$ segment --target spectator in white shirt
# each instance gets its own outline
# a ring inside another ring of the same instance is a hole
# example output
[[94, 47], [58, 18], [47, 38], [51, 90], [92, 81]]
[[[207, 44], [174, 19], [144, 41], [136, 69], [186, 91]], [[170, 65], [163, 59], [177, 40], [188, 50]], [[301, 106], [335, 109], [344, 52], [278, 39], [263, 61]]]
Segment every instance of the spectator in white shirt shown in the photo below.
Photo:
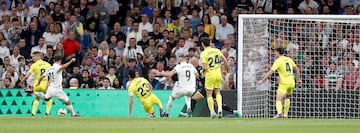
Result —
[[30, 17], [37, 16], [40, 8], [44, 8], [42, 4], [41, 6], [41, 0], [34, 0], [34, 4], [33, 5], [29, 7], [29, 15]]
[[1, 39], [0, 53], [0, 57], [3, 61], [4, 59], [4, 57], [10, 56], [10, 51], [8, 47], [7, 46], [7, 42], [4, 38], [2, 41]]
[[135, 43], [141, 40], [142, 40], [142, 33], [139, 29], [139, 23], [134, 21], [133, 24], [133, 31], [129, 33], [128, 33], [126, 41], [126, 47], [128, 47], [130, 42], [130, 39], [133, 38], [135, 39]]
[[59, 32], [56, 27], [56, 24], [55, 23], [51, 23], [47, 28], [46, 32], [43, 33], [43, 37], [45, 40], [45, 42], [44, 42], [46, 46], [51, 46], [55, 49], [57, 44], [60, 43], [60, 42], [63, 37], [63, 35], [59, 33]]
[[217, 25], [219, 24], [219, 16], [216, 15], [216, 12], [212, 6], [209, 7], [207, 12], [210, 17], [211, 21], [212, 24]]
[[173, 48], [171, 52], [173, 56], [174, 55], [176, 58], [177, 61], [179, 57], [181, 55], [187, 55], [188, 51], [188, 48], [184, 47], [185, 45], [185, 39], [183, 38], [179, 38], [179, 41], [177, 45], [175, 45], [177, 46]]
[[102, 87], [97, 88], [101, 90], [111, 90], [116, 89], [110, 86], [110, 79], [108, 78], [104, 78], [102, 82]]
[[223, 15], [220, 20], [220, 24], [216, 26], [216, 31], [215, 35], [216, 39], [220, 42], [222, 42], [227, 39], [229, 34], [233, 34], [234, 33], [234, 29], [232, 25], [228, 23], [227, 22], [227, 16]]
[[235, 49], [230, 46], [232, 46], [232, 42], [229, 40], [225, 40], [224, 43], [224, 48], [220, 51], [223, 53], [228, 53], [228, 57], [236, 57], [236, 50]]
[[44, 43], [44, 39], [45, 41], [44, 37], [40, 37], [38, 43], [38, 45], [33, 47], [31, 50], [31, 54], [32, 54], [37, 51], [43, 53], [45, 56], [47, 53], [47, 48]]
[[312, 0], [305, 0], [299, 4], [298, 8], [302, 14], [306, 14], [305, 13], [307, 9], [307, 8], [311, 8], [312, 9], [312, 13], [314, 14], [318, 14], [318, 9], [319, 5], [316, 1]]
[[139, 23], [139, 31], [147, 30], [149, 32], [153, 32], [153, 26], [150, 22], [149, 24], [149, 20], [147, 14], [142, 14], [142, 22]]
[[[128, 61], [128, 59], [137, 59], [137, 53], [139, 53], [144, 56], [143, 50], [141, 46], [137, 45], [136, 44], [136, 40], [135, 38], [131, 38], [129, 41], [129, 46], [125, 47], [124, 51], [123, 52], [123, 61]], [[127, 67], [127, 62], [125, 62], [125, 63]]]
[[20, 55], [20, 50], [18, 46], [16, 46], [13, 48], [13, 52], [11, 53], [13, 53], [10, 57], [10, 65], [15, 67], [16, 69], [19, 65], [18, 59], [21, 57], [22, 57], [24, 56]]

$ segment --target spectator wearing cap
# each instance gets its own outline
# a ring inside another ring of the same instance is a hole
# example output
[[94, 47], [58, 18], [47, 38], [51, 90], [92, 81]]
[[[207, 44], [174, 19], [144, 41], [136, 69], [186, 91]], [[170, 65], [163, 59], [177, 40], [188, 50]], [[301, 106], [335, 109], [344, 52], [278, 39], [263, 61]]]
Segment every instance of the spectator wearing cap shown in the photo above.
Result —
[[122, 74], [123, 83], [124, 89], [126, 86], [126, 84], [128, 80], [128, 74], [129, 70], [134, 70], [139, 73], [140, 76], [143, 76], [141, 65], [136, 64], [136, 59], [134, 58], [129, 58], [127, 61], [127, 63], [128, 65], [124, 67]]
[[[144, 54], [141, 46], [137, 45], [136, 46], [136, 42], [135, 38], [131, 38], [129, 41], [129, 46], [124, 49], [123, 56], [123, 60], [126, 61], [129, 59], [136, 59], [136, 55], [137, 53], [141, 53], [143, 56]], [[125, 61], [125, 66], [129, 66], [128, 65]]]
[[217, 25], [216, 28], [215, 38], [220, 42], [222, 42], [227, 39], [229, 34], [234, 34], [234, 28], [231, 24], [227, 23], [227, 17], [224, 15], [222, 15], [220, 20], [220, 24]]
[[103, 0], [97, 0], [97, 4], [89, 10], [89, 11], [86, 18], [90, 18], [95, 11], [99, 12], [100, 18], [100, 23], [99, 27], [97, 31], [99, 36], [97, 42], [101, 42], [105, 40], [106, 40], [108, 32], [108, 26], [110, 19], [109, 13], [107, 8], [104, 5], [104, 4]]

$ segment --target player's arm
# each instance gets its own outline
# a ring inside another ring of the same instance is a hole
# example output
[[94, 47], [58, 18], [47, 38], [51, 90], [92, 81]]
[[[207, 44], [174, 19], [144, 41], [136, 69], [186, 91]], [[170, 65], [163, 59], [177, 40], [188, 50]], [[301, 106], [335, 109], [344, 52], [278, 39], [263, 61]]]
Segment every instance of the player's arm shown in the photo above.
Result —
[[[132, 113], [133, 101], [133, 93], [130, 97], [129, 95], [129, 117], [132, 117]], [[128, 92], [131, 93], [133, 92]]]
[[29, 70], [26, 74], [24, 78], [21, 80], [19, 84], [23, 84], [25, 80], [26, 81], [28, 79], [33, 72], [34, 68], [34, 66], [32, 65]]
[[170, 71], [162, 71], [164, 72], [159, 72], [158, 75], [162, 76], [169, 77], [173, 76], [175, 73], [176, 72]]
[[295, 64], [294, 62], [294, 68], [296, 72], [297, 80], [299, 86], [301, 86], [302, 82], [300, 75], [300, 70]]
[[147, 83], [147, 86], [151, 92], [153, 90], [153, 86], [149, 83]]
[[71, 60], [61, 66], [61, 70], [63, 70], [67, 68], [70, 64], [76, 61], [75, 57], [74, 59], [73, 57]]
[[261, 84], [265, 82], [278, 68], [280, 64], [278, 61], [275, 61], [271, 69], [271, 70], [268, 71], [263, 78], [263, 79], [259, 81], [259, 84]]
[[229, 71], [228, 67], [227, 58], [226, 60], [225, 56], [222, 55], [221, 58], [225, 67], [227, 73]]

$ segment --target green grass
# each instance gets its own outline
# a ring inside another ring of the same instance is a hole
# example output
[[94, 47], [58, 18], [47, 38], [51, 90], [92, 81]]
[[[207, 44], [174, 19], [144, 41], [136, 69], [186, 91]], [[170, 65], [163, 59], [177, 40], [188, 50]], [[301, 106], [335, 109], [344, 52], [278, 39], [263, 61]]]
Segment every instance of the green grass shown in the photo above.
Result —
[[110, 132], [119, 133], [123, 132], [140, 133], [160, 132], [173, 133], [191, 133], [196, 132], [213, 133], [256, 133], [254, 132], [263, 133], [280, 133], [284, 132], [289, 133], [318, 133], [322, 132], [329, 133], [335, 133], [360, 132], [360, 120], [356, 119], [277, 119], [276, 120], [270, 119], [251, 119], [225, 118], [221, 119], [199, 118], [156, 118], [152, 119], [146, 118], [137, 118], [99, 117], [81, 117], [77, 118], [65, 117], [0, 117], [0, 133], [40, 133], [44, 132], [55, 133], [63, 133], [67, 132], [80, 133], [112, 133]]

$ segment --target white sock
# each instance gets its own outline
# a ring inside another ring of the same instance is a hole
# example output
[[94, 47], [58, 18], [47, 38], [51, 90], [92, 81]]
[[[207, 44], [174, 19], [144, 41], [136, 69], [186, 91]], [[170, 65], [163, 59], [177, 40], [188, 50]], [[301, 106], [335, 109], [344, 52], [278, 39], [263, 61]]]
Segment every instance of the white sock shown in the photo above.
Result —
[[187, 111], [191, 110], [191, 98], [188, 96], [183, 97], [185, 98], [185, 102], [187, 107]]
[[66, 105], [67, 110], [71, 113], [72, 116], [75, 115], [75, 114], [72, 104], [68, 105]]
[[165, 113], [169, 113], [170, 112], [170, 108], [171, 108], [173, 103], [173, 99], [172, 96], [169, 96], [169, 99], [167, 105], [167, 112]]

